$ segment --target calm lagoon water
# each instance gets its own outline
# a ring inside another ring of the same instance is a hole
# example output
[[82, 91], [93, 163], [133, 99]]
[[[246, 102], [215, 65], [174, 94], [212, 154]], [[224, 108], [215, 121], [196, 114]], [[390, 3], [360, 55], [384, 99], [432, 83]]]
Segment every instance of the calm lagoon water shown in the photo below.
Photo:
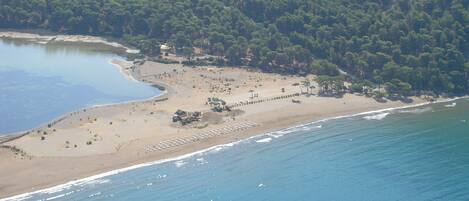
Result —
[[401, 200], [423, 201], [432, 200], [469, 200], [469, 100], [458, 100], [456, 107], [446, 107], [447, 103], [391, 111], [319, 122], [283, 130], [232, 144], [216, 147], [208, 151], [185, 158], [140, 168], [86, 182], [80, 182], [58, 189], [51, 189], [45, 192], [29, 195], [25, 200], [161, 200], [197, 201], [264, 200], [317, 200], [322, 201], [339, 200], [343, 201], [386, 200], [392, 201]]
[[68, 112], [99, 104], [105, 104], [122, 102], [148, 98], [160, 94], [159, 90], [143, 83], [132, 80], [123, 75], [116, 66], [109, 64], [110, 59], [125, 59], [99, 45], [57, 44], [44, 45], [15, 40], [0, 39], [0, 114], [1, 118], [0, 125], [0, 135], [15, 132], [27, 130], [48, 122]]

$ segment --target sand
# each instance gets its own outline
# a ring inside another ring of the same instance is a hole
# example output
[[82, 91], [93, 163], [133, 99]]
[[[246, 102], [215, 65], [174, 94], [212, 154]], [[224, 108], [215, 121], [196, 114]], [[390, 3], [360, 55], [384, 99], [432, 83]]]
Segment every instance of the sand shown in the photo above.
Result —
[[[123, 73], [137, 80], [165, 87], [166, 91], [162, 97], [138, 102], [95, 107], [73, 112], [51, 125], [33, 129], [29, 134], [3, 144], [6, 148], [0, 148], [0, 197], [6, 197], [52, 186], [104, 172], [137, 164], [181, 155], [217, 145], [231, 142], [287, 127], [326, 118], [406, 105], [407, 103], [389, 101], [385, 103], [378, 103], [374, 99], [352, 94], [345, 94], [342, 98], [328, 97], [318, 97], [316, 89], [312, 91], [312, 95], [306, 95], [290, 98], [271, 99], [302, 92], [301, 87], [295, 85], [306, 79], [314, 80], [314, 76], [302, 77], [263, 73], [242, 68], [186, 67], [179, 64], [162, 64], [148, 61], [137, 67], [129, 63], [120, 61], [111, 62], [121, 66]], [[254, 104], [235, 107], [232, 112], [214, 113], [206, 103], [208, 97], [217, 97], [226, 100], [231, 105], [242, 102], [261, 100], [269, 100]], [[203, 112], [204, 116], [201, 122], [184, 126], [172, 122], [172, 115], [178, 109]], [[197, 139], [188, 143], [161, 150], [148, 151], [148, 147], [157, 146], [161, 142], [181, 139]], [[235, 131], [221, 135], [198, 139], [200, 133], [207, 133], [211, 130], [221, 128]], [[241, 130], [233, 130], [234, 125], [250, 122], [257, 126]], [[416, 98], [412, 104], [425, 102]], [[292, 99], [299, 100], [301, 103], [293, 103]]]

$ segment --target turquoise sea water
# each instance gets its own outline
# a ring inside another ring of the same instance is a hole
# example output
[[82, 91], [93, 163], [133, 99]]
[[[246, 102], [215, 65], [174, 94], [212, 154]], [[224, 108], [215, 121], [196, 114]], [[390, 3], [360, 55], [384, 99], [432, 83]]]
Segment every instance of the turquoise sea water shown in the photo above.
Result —
[[157, 89], [139, 82], [134, 81], [125, 77], [116, 66], [109, 64], [110, 59], [125, 59], [103, 47], [86, 45], [56, 44], [44, 45], [15, 40], [0, 39], [0, 118], [0, 135], [13, 132], [28, 130], [50, 121], [68, 112], [99, 104], [115, 103], [153, 97], [161, 92]]
[[216, 147], [209, 150], [192, 156], [134, 169], [89, 181], [83, 181], [27, 196], [25, 200], [138, 200], [145, 201], [155, 200], [166, 201], [175, 200], [184, 201], [203, 200], [207, 201], [254, 200], [306, 200], [374, 201], [387, 200], [391, 201], [402, 200], [422, 201], [433, 200], [469, 201], [469, 99], [455, 101], [456, 105], [444, 103], [343, 118], [314, 123], [267, 134], [235, 143]]

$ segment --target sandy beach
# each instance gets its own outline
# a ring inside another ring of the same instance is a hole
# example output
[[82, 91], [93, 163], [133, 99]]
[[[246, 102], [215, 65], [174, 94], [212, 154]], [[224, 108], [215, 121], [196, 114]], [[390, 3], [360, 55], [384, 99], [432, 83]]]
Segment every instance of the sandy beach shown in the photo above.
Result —
[[[264, 73], [243, 68], [225, 67], [188, 67], [177, 64], [164, 64], [147, 61], [143, 65], [134, 66], [130, 63], [121, 61], [110, 61], [114, 64], [121, 66], [121, 72], [134, 79], [151, 84], [162, 86], [166, 89], [165, 95], [150, 100], [114, 105], [107, 105], [85, 109], [67, 114], [57, 122], [32, 130], [26, 135], [3, 144], [0, 150], [0, 198], [37, 190], [116, 169], [143, 163], [178, 156], [217, 145], [231, 142], [268, 132], [321, 119], [413, 104], [424, 103], [422, 99], [414, 98], [414, 103], [404, 103], [397, 101], [391, 101], [380, 103], [371, 98], [353, 94], [345, 94], [342, 98], [316, 96], [318, 92], [315, 88], [310, 95], [295, 95], [307, 91], [298, 84], [306, 79], [314, 80], [314, 76], [303, 77]], [[203, 116], [200, 121], [187, 125], [172, 122], [173, 113], [179, 109], [191, 112], [202, 112]], [[228, 105], [234, 106], [230, 112], [214, 113], [206, 103], [209, 96], [224, 99]], [[10, 37], [15, 33], [0, 33], [0, 37]], [[25, 38], [38, 37], [21, 35]], [[89, 38], [91, 42], [97, 38]]]

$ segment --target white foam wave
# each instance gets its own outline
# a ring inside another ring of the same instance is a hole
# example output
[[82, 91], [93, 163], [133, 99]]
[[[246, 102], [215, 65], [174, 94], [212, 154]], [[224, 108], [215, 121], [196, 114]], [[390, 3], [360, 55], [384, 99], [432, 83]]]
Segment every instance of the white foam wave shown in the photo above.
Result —
[[445, 107], [449, 107], [447, 108], [451, 107], [455, 107], [457, 105], [454, 101], [453, 103], [445, 105]]
[[184, 165], [188, 163], [181, 160], [180, 161], [176, 161], [175, 164], [175, 166], [179, 168], [180, 167], [184, 166]]
[[308, 131], [313, 129], [314, 128], [322, 128], [322, 125], [312, 126], [313, 125], [321, 121], [315, 121], [317, 122], [306, 123], [308, 124], [303, 124], [288, 128], [277, 131], [272, 132], [260, 135], [261, 136], [269, 136], [274, 138], [278, 138], [282, 137], [287, 134], [293, 133], [301, 130], [304, 131]]
[[215, 153], [222, 150], [224, 148], [221, 147], [219, 147], [211, 151], [214, 153]]
[[388, 112], [384, 113], [381, 113], [373, 115], [366, 116], [362, 117], [367, 120], [381, 120], [387, 117], [390, 113]]
[[267, 135], [275, 138], [279, 138], [285, 135], [286, 134], [294, 132], [292, 131], [274, 131], [276, 132], [272, 132]]
[[96, 192], [98, 193], [90, 194], [88, 197], [90, 198], [96, 196], [101, 195], [101, 192]]
[[[32, 195], [46, 192], [54, 190], [61, 191], [56, 189], [64, 189], [68, 188], [95, 180], [125, 172], [136, 169], [140, 168], [184, 159], [198, 155], [210, 152], [216, 149], [226, 147], [231, 147], [239, 143], [244, 141], [248, 141], [254, 138], [258, 138], [264, 136], [270, 136], [274, 133], [279, 133], [279, 130], [274, 132], [266, 133], [254, 136], [231, 143], [213, 146], [209, 148], [186, 154], [177, 157], [159, 160], [151, 162], [144, 163], [128, 167], [110, 171], [81, 179], [68, 182], [67, 183], [44, 189], [26, 193], [21, 194], [6, 198], [0, 199], [0, 201], [21, 200], [27, 199], [32, 197]], [[330, 118], [327, 118], [309, 123], [295, 126], [283, 129], [285, 134], [293, 132], [288, 130], [301, 127], [306, 125], [310, 125], [328, 121], [333, 120], [366, 115], [370, 114], [386, 112], [402, 109], [413, 108], [427, 105], [431, 104], [440, 103], [451, 102], [456, 100], [469, 98], [469, 96], [465, 96], [459, 98], [449, 99], [438, 101], [432, 102], [428, 102], [417, 104], [399, 107], [389, 108], [378, 110], [359, 113], [348, 115], [339, 116]]]
[[269, 137], [267, 138], [262, 139], [255, 141], [258, 143], [267, 143], [271, 141], [273, 139]]
[[72, 192], [69, 192], [55, 196], [47, 198], [46, 197], [46, 201], [53, 200], [64, 197], [73, 193], [75, 191], [70, 191]]
[[406, 113], [419, 114], [427, 112], [432, 111], [432, 107], [426, 107], [424, 108], [419, 108], [407, 110], [402, 110], [396, 111], [399, 113]]
[[81, 185], [82, 186], [96, 184], [101, 184], [108, 183], [112, 180], [108, 179], [98, 179], [96, 180], [90, 181]]
[[[52, 189], [42, 192], [45, 194], [52, 194], [65, 190], [70, 188], [68, 187], [63, 187], [65, 188], [56, 189]], [[89, 182], [91, 183], [95, 182], [93, 181]]]
[[201, 165], [209, 163], [203, 158], [197, 158], [196, 161], [199, 162], [200, 166]]
[[236, 142], [232, 143], [230, 143], [217, 146], [212, 149], [211, 149], [206, 152], [215, 153], [216, 153], [226, 148], [234, 146]]

